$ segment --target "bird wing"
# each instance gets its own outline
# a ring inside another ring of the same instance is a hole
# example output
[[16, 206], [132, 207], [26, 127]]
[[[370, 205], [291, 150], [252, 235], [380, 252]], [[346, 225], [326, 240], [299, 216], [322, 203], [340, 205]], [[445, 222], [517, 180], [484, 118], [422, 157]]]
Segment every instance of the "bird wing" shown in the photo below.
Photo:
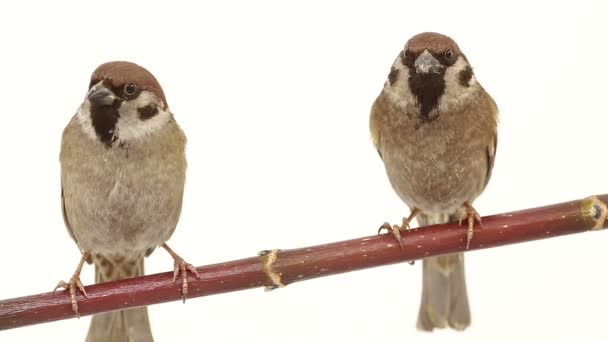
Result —
[[490, 180], [494, 164], [497, 147], [497, 130], [498, 110], [497, 106], [493, 99], [488, 95], [487, 95], [489, 110], [490, 110], [494, 126], [492, 138], [486, 148], [486, 156], [487, 166], [486, 177], [484, 187], [485, 188]]
[[61, 186], [61, 202], [62, 214], [65, 225], [69, 233], [73, 240], [77, 242], [74, 234], [72, 230], [69, 222], [65, 200], [65, 196], [63, 187], [63, 183]]
[[386, 111], [386, 105], [382, 98], [384, 97], [381, 94], [375, 101], [372, 107], [370, 117], [370, 129], [372, 141], [377, 150], [380, 157], [382, 159], [381, 143], [380, 126], [380, 122], [382, 121]]
[[488, 183], [491, 177], [492, 172], [494, 164], [497, 145], [497, 135], [495, 134], [493, 138], [493, 142], [487, 146], [486, 151], [487, 169], [486, 173], [486, 177], [484, 187], [487, 186]]

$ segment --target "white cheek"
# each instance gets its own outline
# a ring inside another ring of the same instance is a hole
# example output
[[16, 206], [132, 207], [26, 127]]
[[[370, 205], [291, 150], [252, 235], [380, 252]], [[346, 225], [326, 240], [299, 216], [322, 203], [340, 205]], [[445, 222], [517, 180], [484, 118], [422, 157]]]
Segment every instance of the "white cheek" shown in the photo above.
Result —
[[467, 62], [461, 57], [459, 57], [455, 64], [446, 70], [445, 77], [445, 90], [444, 94], [440, 99], [437, 111], [445, 111], [453, 109], [463, 105], [463, 104], [467, 103], [468, 99], [476, 93], [479, 86], [474, 76], [474, 74], [469, 82], [469, 86], [467, 87], [460, 84], [458, 78], [459, 73], [468, 66]]
[[406, 110], [411, 106], [415, 106], [416, 100], [413, 94], [411, 93], [408, 81], [409, 81], [409, 71], [403, 64], [401, 60], [401, 55], [399, 55], [391, 67], [395, 68], [399, 72], [395, 82], [392, 86], [388, 80], [384, 86], [384, 91], [389, 97], [392, 100], [399, 106]]
[[137, 108], [142, 108], [151, 103], [155, 103], [160, 102], [151, 93], [144, 91], [135, 100], [123, 102], [119, 109], [120, 116], [116, 125], [116, 133], [119, 141], [131, 141], [143, 138], [157, 131], [165, 125], [169, 121], [171, 114], [167, 111], [162, 110], [162, 102], [158, 109], [159, 111], [156, 115], [148, 119], [141, 119]]
[[92, 123], [90, 112], [90, 102], [87, 97], [81, 106], [80, 106], [76, 115], [76, 119], [87, 136], [94, 140], [99, 140]]

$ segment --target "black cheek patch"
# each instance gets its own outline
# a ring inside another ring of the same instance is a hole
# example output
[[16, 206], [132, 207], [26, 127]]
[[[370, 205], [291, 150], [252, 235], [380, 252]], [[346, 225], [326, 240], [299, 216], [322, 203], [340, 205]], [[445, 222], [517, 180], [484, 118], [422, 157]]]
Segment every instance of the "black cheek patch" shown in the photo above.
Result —
[[159, 111], [158, 112], [158, 107], [155, 105], [151, 104], [141, 108], [138, 108], [139, 117], [143, 120], [147, 120], [157, 115]]
[[469, 87], [469, 83], [472, 78], [473, 74], [472, 68], [468, 65], [464, 70], [460, 71], [458, 75], [458, 80], [461, 85], [465, 87]]
[[395, 86], [394, 85], [396, 82], [399, 74], [399, 70], [394, 67], [392, 67], [390, 72], [388, 76], [388, 79], [391, 86]]

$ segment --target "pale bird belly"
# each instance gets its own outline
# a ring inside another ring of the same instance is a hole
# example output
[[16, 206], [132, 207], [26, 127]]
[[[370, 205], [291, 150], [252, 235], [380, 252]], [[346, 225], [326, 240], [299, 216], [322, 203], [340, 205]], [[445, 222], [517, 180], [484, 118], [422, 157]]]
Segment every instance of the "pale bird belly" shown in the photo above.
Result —
[[472, 202], [482, 191], [485, 178], [486, 166], [479, 150], [464, 151], [458, 154], [449, 152], [439, 155], [435, 155], [421, 151], [418, 156], [411, 151], [398, 150], [387, 153], [385, 157], [385, 165], [389, 179], [393, 187], [402, 200], [411, 207], [415, 207], [425, 212], [444, 213], [450, 213], [456, 211], [465, 202]]
[[169, 227], [168, 214], [174, 210], [176, 203], [171, 203], [170, 198], [175, 198], [161, 189], [155, 189], [142, 184], [137, 187], [124, 185], [117, 181], [109, 192], [92, 189], [88, 191], [82, 191], [72, 198], [68, 206], [74, 212], [69, 215], [70, 224], [78, 243], [82, 250], [105, 254], [114, 254], [118, 253], [131, 254], [141, 253], [152, 247], [158, 246], [167, 240], [173, 227]]

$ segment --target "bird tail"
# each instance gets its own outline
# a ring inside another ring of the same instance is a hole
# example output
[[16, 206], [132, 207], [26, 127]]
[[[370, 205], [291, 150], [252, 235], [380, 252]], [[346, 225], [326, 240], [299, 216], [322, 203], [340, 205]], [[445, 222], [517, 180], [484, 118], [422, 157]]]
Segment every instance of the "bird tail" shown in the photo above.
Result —
[[[425, 331], [431, 331], [435, 328], [444, 328], [448, 326], [456, 330], [465, 330], [470, 324], [471, 318], [466, 287], [463, 252], [447, 255], [423, 259], [423, 288], [417, 324], [417, 329]], [[457, 215], [438, 215], [432, 216], [421, 213], [417, 217], [420, 226], [450, 222], [458, 220]]]
[[[86, 342], [129, 342], [133, 341], [142, 342], [154, 341], [153, 340], [148, 314], [146, 306], [126, 310], [116, 311], [94, 315], [92, 319], [87, 337]], [[134, 277], [144, 275], [144, 262], [143, 255], [137, 258], [131, 259], [120, 257], [106, 257], [101, 255], [97, 255], [93, 258], [95, 265], [96, 284], [109, 281]]]

